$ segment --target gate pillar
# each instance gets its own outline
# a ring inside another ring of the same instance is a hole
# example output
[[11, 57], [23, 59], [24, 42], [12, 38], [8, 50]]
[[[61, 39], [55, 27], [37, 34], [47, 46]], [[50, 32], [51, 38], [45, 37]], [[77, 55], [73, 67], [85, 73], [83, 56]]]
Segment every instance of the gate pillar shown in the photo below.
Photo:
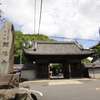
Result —
[[66, 63], [63, 63], [63, 74], [65, 79], [67, 79], [71, 78], [71, 68], [70, 64]]
[[37, 62], [36, 65], [36, 70], [37, 76], [36, 74], [37, 78], [38, 79], [46, 79], [50, 78], [50, 69], [49, 62], [44, 61], [46, 62], [40, 61], [42, 62]]

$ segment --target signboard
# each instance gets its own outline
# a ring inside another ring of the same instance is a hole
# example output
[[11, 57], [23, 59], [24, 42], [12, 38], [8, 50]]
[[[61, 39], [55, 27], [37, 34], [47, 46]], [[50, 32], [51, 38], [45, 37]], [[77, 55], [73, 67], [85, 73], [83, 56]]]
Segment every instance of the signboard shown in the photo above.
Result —
[[7, 74], [12, 72], [13, 70], [13, 55], [14, 57], [13, 50], [14, 35], [13, 31], [14, 33], [13, 25], [11, 23], [7, 22], [5, 22], [4, 25], [0, 31], [0, 75], [3, 74]]

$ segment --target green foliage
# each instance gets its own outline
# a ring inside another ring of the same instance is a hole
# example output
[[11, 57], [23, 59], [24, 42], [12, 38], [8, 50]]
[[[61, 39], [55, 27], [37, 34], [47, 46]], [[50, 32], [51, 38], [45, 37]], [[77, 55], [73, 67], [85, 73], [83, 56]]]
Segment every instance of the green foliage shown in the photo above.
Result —
[[79, 44], [80, 47], [83, 48], [83, 45]]
[[14, 43], [14, 50], [15, 48], [14, 53], [14, 62], [15, 64], [19, 64], [20, 62], [20, 54], [22, 54], [22, 62], [23, 64], [28, 63], [29, 63], [26, 59], [23, 53], [23, 49], [31, 48], [32, 47], [31, 42], [34, 41], [56, 41], [54, 40], [49, 38], [49, 37], [42, 34], [32, 34], [34, 35], [30, 34], [24, 34], [20, 31], [16, 31], [16, 35]]
[[100, 59], [100, 46], [97, 46], [96, 49], [96, 53], [94, 55], [92, 62], [96, 61], [99, 57]]
[[82, 63], [91, 63], [91, 60], [90, 60], [86, 58], [86, 59], [81, 60]]
[[55, 68], [56, 69], [56, 73], [60, 73], [58, 72], [62, 71], [63, 68], [62, 65], [63, 64], [55, 63], [53, 64], [52, 64], [51, 68]]
[[[87, 59], [87, 58], [83, 59], [80, 61], [83, 63], [91, 63], [91, 60]], [[82, 49], [83, 47], [83, 45], [79, 44]]]

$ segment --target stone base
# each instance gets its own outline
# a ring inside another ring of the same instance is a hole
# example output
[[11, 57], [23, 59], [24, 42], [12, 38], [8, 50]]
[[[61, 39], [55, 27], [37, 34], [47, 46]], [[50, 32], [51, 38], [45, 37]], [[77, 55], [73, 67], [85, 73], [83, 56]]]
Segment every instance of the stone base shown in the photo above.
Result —
[[0, 92], [0, 100], [37, 100], [36, 96], [28, 89], [24, 88], [16, 88], [12, 89], [1, 89]]
[[15, 89], [0, 89], [0, 100], [14, 100], [15, 96], [15, 94], [17, 94], [19, 90], [18, 88], [13, 88]]
[[19, 87], [19, 75], [15, 74], [6, 74], [4, 75], [0, 75], [0, 89], [9, 89]]

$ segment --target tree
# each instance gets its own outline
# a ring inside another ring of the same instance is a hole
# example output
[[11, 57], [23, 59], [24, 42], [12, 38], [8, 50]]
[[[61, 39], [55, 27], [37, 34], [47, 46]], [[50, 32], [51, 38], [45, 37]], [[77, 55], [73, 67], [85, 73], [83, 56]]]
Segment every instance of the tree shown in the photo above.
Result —
[[26, 59], [23, 53], [23, 49], [31, 48], [32, 47], [31, 42], [34, 41], [56, 41], [52, 39], [51, 40], [48, 36], [41, 34], [24, 34], [20, 31], [16, 31], [16, 35], [14, 43], [14, 62], [15, 64], [19, 64], [20, 62], [20, 57], [22, 54], [22, 62], [23, 64], [28, 63], [29, 63]]
[[83, 45], [79, 44], [80, 47], [83, 48]]
[[91, 63], [91, 60], [90, 60], [86, 58], [84, 59], [82, 59], [81, 62], [84, 63]]
[[52, 64], [51, 68], [53, 72], [53, 74], [56, 74], [62, 72], [63, 68], [62, 64], [57, 63], [53, 63], [55, 64]]
[[[83, 63], [91, 63], [91, 60], [87, 59], [87, 58], [83, 59], [80, 61]], [[84, 47], [80, 44], [78, 45], [82, 48]]]
[[100, 59], [100, 46], [97, 46], [96, 49], [96, 51], [94, 55], [93, 54], [93, 58], [92, 62], [96, 61], [99, 57]]

